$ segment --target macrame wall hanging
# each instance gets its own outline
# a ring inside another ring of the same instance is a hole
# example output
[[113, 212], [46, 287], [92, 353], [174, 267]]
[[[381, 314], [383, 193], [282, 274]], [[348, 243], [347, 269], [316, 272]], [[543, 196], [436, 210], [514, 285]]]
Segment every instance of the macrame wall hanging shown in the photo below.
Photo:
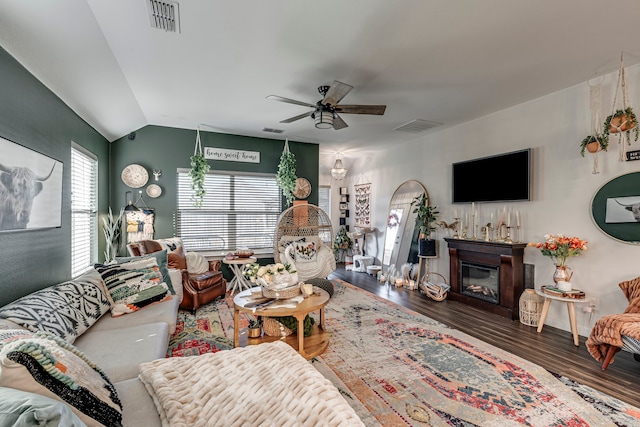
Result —
[[607, 138], [611, 134], [617, 134], [618, 138], [619, 152], [619, 161], [627, 161], [627, 149], [631, 142], [631, 137], [630, 133], [633, 128], [636, 141], [638, 137], [637, 119], [630, 104], [625, 74], [625, 69], [623, 59], [623, 55], [621, 55], [620, 68], [616, 87], [611, 115], [605, 120], [603, 132]]
[[591, 131], [590, 136], [595, 138], [595, 149], [591, 149], [587, 150], [593, 155], [593, 174], [599, 174], [598, 165], [598, 151], [601, 151], [602, 145], [599, 139], [602, 138], [602, 113], [601, 90], [604, 77], [601, 77], [594, 82], [589, 81], [588, 83], [590, 90], [590, 102], [591, 122], [590, 127]]

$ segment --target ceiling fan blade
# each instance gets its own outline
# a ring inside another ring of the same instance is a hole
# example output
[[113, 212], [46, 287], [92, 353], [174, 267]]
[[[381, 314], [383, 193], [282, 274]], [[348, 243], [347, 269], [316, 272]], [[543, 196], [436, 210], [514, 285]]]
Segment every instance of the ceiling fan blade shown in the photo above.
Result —
[[353, 86], [334, 80], [327, 92], [322, 102], [323, 105], [327, 105], [336, 106], [353, 88]]
[[297, 116], [291, 117], [291, 118], [280, 121], [280, 123], [290, 123], [301, 119], [307, 117], [311, 116], [314, 112], [316, 110], [301, 114]]
[[338, 105], [334, 108], [337, 112], [351, 114], [362, 114], [379, 115], [383, 115], [386, 109], [386, 105]]
[[348, 126], [344, 120], [338, 116], [337, 115], [334, 117], [333, 126], [334, 130], [339, 130], [348, 127]]
[[269, 95], [265, 98], [276, 100], [282, 102], [289, 103], [302, 106], [306, 106], [311, 108], [315, 108], [316, 106], [315, 104], [311, 104], [307, 102], [299, 101], [279, 96], [275, 95]]

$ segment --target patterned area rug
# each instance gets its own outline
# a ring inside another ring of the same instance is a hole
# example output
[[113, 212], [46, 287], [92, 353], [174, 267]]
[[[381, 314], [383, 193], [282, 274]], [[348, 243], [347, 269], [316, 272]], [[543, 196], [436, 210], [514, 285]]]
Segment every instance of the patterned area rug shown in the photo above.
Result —
[[[327, 329], [332, 333], [328, 349], [322, 356], [312, 360], [315, 367], [334, 383], [367, 426], [629, 426], [640, 425], [640, 410], [592, 389], [555, 375], [534, 364], [419, 314], [340, 281], [334, 281], [336, 291], [326, 310]], [[232, 348], [233, 326], [232, 300], [228, 298], [197, 310], [197, 320], [190, 313], [181, 311], [178, 328], [171, 341], [168, 356], [186, 356]], [[243, 317], [241, 327], [246, 326], [247, 319]]]

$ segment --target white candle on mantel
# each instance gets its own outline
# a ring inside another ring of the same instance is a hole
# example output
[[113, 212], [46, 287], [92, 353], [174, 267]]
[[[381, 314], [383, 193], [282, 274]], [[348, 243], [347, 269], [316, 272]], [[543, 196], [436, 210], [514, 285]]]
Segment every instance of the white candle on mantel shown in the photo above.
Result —
[[475, 202], [472, 202], [471, 211], [471, 215], [474, 216], [475, 216], [476, 212], [475, 211]]
[[490, 214], [490, 225], [491, 223], [493, 227], [494, 219], [494, 214], [492, 211]]
[[509, 210], [507, 214], [507, 227], [510, 227], [510, 221], [511, 215], [511, 211]]
[[520, 223], [520, 217], [519, 212], [520, 211], [516, 210], [516, 226], [519, 228], [521, 224]]
[[454, 210], [454, 218], [459, 218], [458, 214], [458, 210], [456, 207]]

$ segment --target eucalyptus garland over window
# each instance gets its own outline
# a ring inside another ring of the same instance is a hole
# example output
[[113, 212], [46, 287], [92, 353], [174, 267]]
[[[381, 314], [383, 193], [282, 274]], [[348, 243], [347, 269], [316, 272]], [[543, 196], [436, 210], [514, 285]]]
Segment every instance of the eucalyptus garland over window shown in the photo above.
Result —
[[205, 177], [210, 168], [208, 163], [203, 154], [200, 138], [199, 128], [198, 126], [194, 154], [190, 159], [191, 163], [191, 169], [188, 173], [192, 180], [191, 188], [195, 191], [194, 198], [194, 206], [201, 208], [206, 191], [204, 187]]
[[296, 172], [296, 162], [295, 155], [289, 150], [288, 139], [285, 142], [284, 150], [281, 156], [276, 178], [278, 186], [279, 186], [286, 200], [288, 205], [292, 204], [294, 199], [293, 192], [295, 190], [297, 177]]

